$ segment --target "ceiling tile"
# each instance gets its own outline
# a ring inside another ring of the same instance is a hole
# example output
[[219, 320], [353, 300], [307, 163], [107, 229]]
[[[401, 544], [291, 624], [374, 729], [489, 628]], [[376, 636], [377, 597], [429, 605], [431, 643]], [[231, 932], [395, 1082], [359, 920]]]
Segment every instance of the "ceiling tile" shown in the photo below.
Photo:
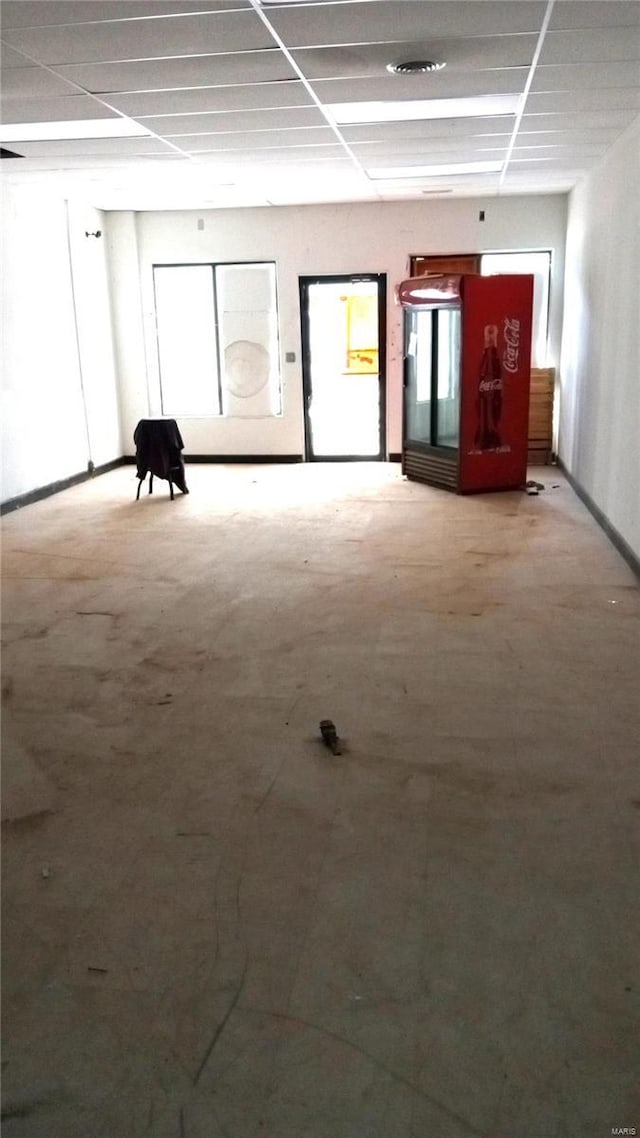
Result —
[[115, 156], [156, 155], [168, 152], [170, 148], [160, 140], [150, 137], [134, 138], [71, 140], [39, 141], [15, 143], [15, 148], [26, 157], [98, 156], [102, 155]]
[[[332, 163], [336, 161], [345, 162], [353, 166], [354, 164], [341, 146], [337, 144], [333, 146], [311, 147], [297, 152], [288, 147], [274, 148], [264, 153], [258, 169], [262, 172], [263, 166], [285, 164], [296, 168], [311, 165]], [[246, 167], [250, 169], [255, 167], [255, 154], [253, 150], [241, 151], [213, 152], [207, 151], [198, 153], [196, 158], [208, 161], [213, 165]]]
[[22, 67], [20, 68], [11, 68], [2, 74], [2, 86], [3, 98], [40, 96], [47, 97], [63, 96], [73, 94], [76, 89], [63, 79], [41, 68], [35, 67]]
[[569, 113], [558, 112], [554, 114], [534, 113], [525, 113], [521, 121], [519, 133], [535, 132], [542, 130], [578, 131], [594, 128], [609, 128], [619, 133], [634, 119], [635, 113], [634, 109], [622, 110], [597, 108]]
[[19, 67], [24, 68], [29, 62], [24, 56], [10, 48], [3, 43], [1, 46], [1, 67], [4, 72], [8, 69]]
[[580, 143], [576, 141], [571, 145], [532, 145], [528, 143], [523, 145], [516, 143], [512, 155], [511, 162], [528, 161], [537, 161], [545, 159], [568, 161], [589, 159], [600, 156], [606, 149], [607, 143], [598, 144]]
[[168, 115], [156, 117], [138, 117], [138, 121], [151, 130], [164, 136], [192, 134], [236, 132], [241, 131], [249, 133], [289, 128], [326, 127], [326, 120], [315, 106], [310, 107], [285, 108], [257, 111], [184, 115]]
[[640, 35], [625, 27], [612, 27], [581, 31], [579, 35], [574, 31], [558, 31], [548, 33], [545, 38], [539, 64], [555, 64], [559, 65], [604, 63], [640, 60]]
[[640, 28], [640, 4], [635, 0], [556, 0], [551, 17], [550, 30], [565, 29], [608, 28], [615, 26]]
[[[426, 139], [404, 141], [391, 139], [375, 142], [352, 143], [351, 147], [358, 160], [367, 165], [387, 165], [387, 159], [402, 159], [401, 165], [424, 164], [428, 162], [444, 162], [466, 160], [466, 155], [471, 155], [470, 160], [480, 160], [476, 152], [486, 149], [486, 141], [475, 139], [447, 139], [440, 138], [431, 140]], [[491, 147], [506, 153], [510, 137], [505, 137], [502, 143], [495, 139]], [[451, 155], [461, 156], [456, 158]]]
[[[411, 60], [427, 59], [446, 63], [446, 75], [440, 72], [411, 77], [414, 83], [418, 81], [435, 86], [452, 73], [474, 69], [499, 69], [507, 67], [529, 68], [535, 51], [538, 37], [534, 32], [526, 35], [421, 41], [416, 41], [301, 49], [293, 52], [294, 59], [307, 79], [384, 76], [387, 64]], [[392, 76], [392, 81], [397, 80], [398, 76]]]
[[162, 173], [164, 167], [182, 164], [191, 169], [191, 159], [168, 149], [165, 154], [141, 155], [89, 155], [81, 156], [71, 155], [21, 159], [19, 165], [20, 171], [49, 172], [86, 171], [100, 179], [102, 171], [123, 168], [128, 168], [138, 172], [142, 169], [150, 180]]
[[258, 132], [249, 136], [243, 132], [236, 133], [189, 135], [178, 138], [174, 137], [170, 140], [186, 152], [191, 153], [202, 151], [249, 151], [257, 155], [262, 151], [281, 147], [299, 148], [307, 148], [327, 145], [336, 146], [336, 135], [329, 127], [304, 129], [293, 131], [270, 131]]
[[411, 140], [455, 138], [472, 138], [486, 133], [510, 137], [515, 123], [515, 117], [510, 115], [488, 117], [449, 119], [419, 120], [407, 122], [345, 125], [341, 127], [341, 134], [349, 143], [385, 140], [390, 137]]
[[569, 91], [528, 95], [526, 106], [527, 113], [543, 112], [576, 112], [581, 113], [588, 110], [618, 109], [640, 111], [640, 91], [625, 88], [613, 89]]
[[265, 51], [136, 62], [77, 65], [57, 68], [58, 73], [88, 90], [95, 93], [128, 92], [233, 84], [249, 84], [297, 77], [283, 53], [276, 49]]
[[[26, 52], [33, 58], [50, 65], [135, 60], [256, 50], [274, 47], [274, 40], [253, 9], [242, 11], [136, 20], [85, 23], [48, 28], [36, 28], [4, 31], [4, 38], [10, 46]], [[101, 8], [95, 4], [96, 15]]]
[[626, 87], [637, 88], [640, 78], [640, 64], [625, 62], [621, 63], [578, 65], [539, 66], [536, 70], [531, 87], [533, 93], [592, 90], [620, 88]]
[[[615, 139], [620, 131], [616, 128], [582, 128], [575, 124], [573, 129], [560, 130], [556, 129], [535, 131], [519, 129], [515, 149], [521, 150], [527, 147], [555, 147], [559, 146], [568, 147], [579, 145], [609, 146]], [[487, 146], [493, 145], [493, 138], [485, 138], [482, 142]]]
[[170, 113], [221, 112], [314, 106], [311, 97], [299, 79], [282, 81], [258, 83], [245, 86], [229, 85], [218, 87], [202, 87], [178, 90], [140, 92], [125, 94], [112, 94], [109, 98], [110, 105], [124, 113], [133, 117], [161, 115]]
[[547, 3], [522, 0], [514, 3], [509, 0], [483, 0], [482, 4], [469, 0], [458, 0], [454, 3], [446, 3], [441, 0], [392, 0], [372, 0], [368, 3], [330, 3], [314, 5], [311, 10], [307, 4], [281, 8], [269, 6], [266, 14], [277, 32], [290, 47], [359, 43], [363, 41], [412, 41], [461, 36], [491, 36], [539, 31]]
[[[286, 201], [351, 200], [374, 196], [401, 201], [426, 193], [463, 195], [567, 190], [621, 133], [640, 109], [640, 2], [623, 0], [557, 0], [506, 175], [402, 179], [372, 186], [359, 166], [414, 166], [505, 158], [517, 118], [498, 114], [485, 97], [523, 93], [548, 0], [323, 0], [264, 8], [323, 103], [476, 97], [482, 117], [343, 126], [341, 144], [249, 0], [10, 0], [2, 6], [4, 39], [2, 80], [4, 118], [15, 123], [112, 117], [116, 111], [138, 119], [155, 134], [142, 140], [96, 140], [29, 144], [29, 156], [2, 171], [15, 182], [42, 177], [68, 192], [79, 184], [115, 190], [119, 208], [143, 208], [147, 189], [167, 208], [194, 208], [215, 182], [234, 181], [233, 191], [223, 190], [224, 204], [264, 201], [279, 191]], [[389, 75], [386, 64], [417, 56], [446, 59], [447, 67], [436, 73], [406, 77]], [[44, 58], [52, 69], [25, 64], [19, 46]]]
[[183, 13], [225, 11], [250, 7], [249, 0], [174, 0], [168, 5], [166, 0], [100, 0], [99, 6], [96, 0], [8, 0], [2, 0], [2, 24], [3, 32], [13, 28], [44, 26], [69, 25], [85, 22], [95, 22], [98, 15], [101, 21], [124, 19], [130, 20], [147, 17], [166, 16], [168, 10], [173, 13]]
[[368, 170], [384, 168], [405, 168], [444, 165], [455, 163], [488, 162], [504, 160], [508, 149], [504, 147], [501, 153], [487, 153], [461, 145], [456, 148], [425, 148], [417, 151], [401, 153], [392, 148], [388, 150], [383, 147], [363, 154], [363, 148], [359, 146], [355, 148], [355, 154], [362, 166]]
[[382, 74], [379, 78], [318, 80], [312, 82], [313, 89], [322, 103], [391, 100], [468, 97], [498, 94], [519, 94], [523, 91], [528, 75], [528, 68], [510, 69], [474, 72], [471, 76], [447, 74], [446, 70], [431, 76], [425, 75], [405, 77]]
[[110, 118], [114, 117], [113, 111], [106, 107], [97, 100], [83, 94], [73, 94], [60, 98], [42, 98], [38, 97], [24, 98], [4, 98], [2, 105], [2, 121], [7, 124]]

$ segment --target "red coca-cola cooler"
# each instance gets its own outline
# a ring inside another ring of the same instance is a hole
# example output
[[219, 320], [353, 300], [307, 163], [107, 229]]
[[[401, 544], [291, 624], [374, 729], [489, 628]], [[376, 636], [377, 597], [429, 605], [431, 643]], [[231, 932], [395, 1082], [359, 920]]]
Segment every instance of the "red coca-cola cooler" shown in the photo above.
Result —
[[441, 276], [407, 279], [397, 288], [397, 299], [405, 311], [404, 346], [404, 402], [402, 468], [406, 477], [463, 493], [516, 488], [525, 482], [527, 465], [533, 277], [529, 275], [501, 275], [486, 277], [477, 275]]

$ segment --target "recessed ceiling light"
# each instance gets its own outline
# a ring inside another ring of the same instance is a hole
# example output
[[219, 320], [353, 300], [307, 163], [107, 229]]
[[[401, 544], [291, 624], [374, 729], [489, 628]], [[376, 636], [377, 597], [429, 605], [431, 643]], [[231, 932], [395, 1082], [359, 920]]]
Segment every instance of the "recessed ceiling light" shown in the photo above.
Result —
[[352, 102], [325, 104], [325, 109], [333, 118], [337, 124], [345, 125], [349, 124], [394, 122], [465, 117], [493, 117], [503, 115], [515, 115], [519, 108], [521, 95], [485, 96], [465, 98], [408, 100], [400, 101]]
[[95, 139], [102, 138], [115, 138], [148, 136], [152, 133], [138, 123], [125, 117], [85, 120], [53, 122], [12, 124], [0, 126], [0, 142], [20, 142]]
[[411, 61], [396, 63], [388, 63], [386, 69], [390, 72], [395, 74], [406, 75], [426, 73], [442, 70], [446, 66], [445, 62], [426, 61]]
[[503, 162], [489, 161], [416, 166], [375, 168], [367, 170], [368, 174], [372, 179], [388, 180], [472, 174], [501, 172]]

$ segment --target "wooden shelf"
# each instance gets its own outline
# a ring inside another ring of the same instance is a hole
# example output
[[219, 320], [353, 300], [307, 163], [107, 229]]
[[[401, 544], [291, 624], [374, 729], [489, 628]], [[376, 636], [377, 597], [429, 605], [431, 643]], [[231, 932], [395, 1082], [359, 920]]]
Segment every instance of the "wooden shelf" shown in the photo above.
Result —
[[528, 463], [535, 465], [545, 465], [551, 461], [553, 442], [553, 417], [555, 374], [555, 368], [531, 369], [529, 418]]

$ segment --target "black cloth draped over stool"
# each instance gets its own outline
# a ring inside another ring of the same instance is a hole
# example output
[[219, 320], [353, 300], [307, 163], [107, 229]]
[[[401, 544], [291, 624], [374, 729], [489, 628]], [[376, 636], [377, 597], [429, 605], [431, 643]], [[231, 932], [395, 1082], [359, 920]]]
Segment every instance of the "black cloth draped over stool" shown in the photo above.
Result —
[[138, 501], [142, 483], [148, 472], [150, 476], [149, 494], [153, 492], [153, 475], [169, 481], [170, 494], [172, 501], [174, 497], [173, 488], [174, 483], [184, 494], [189, 493], [186, 483], [184, 461], [182, 453], [184, 445], [176, 420], [171, 419], [142, 419], [138, 423], [133, 436], [136, 449], [137, 476], [139, 481], [136, 499]]

